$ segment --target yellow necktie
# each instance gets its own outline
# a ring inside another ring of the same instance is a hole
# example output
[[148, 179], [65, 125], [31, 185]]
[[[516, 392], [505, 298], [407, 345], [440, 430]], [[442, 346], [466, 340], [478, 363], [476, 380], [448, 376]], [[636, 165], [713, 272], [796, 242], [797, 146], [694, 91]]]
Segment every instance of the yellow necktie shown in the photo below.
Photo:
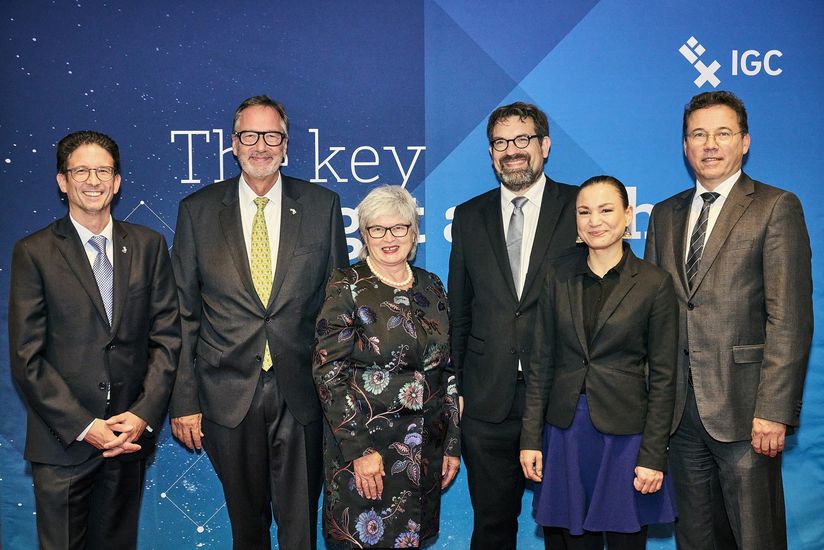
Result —
[[[264, 213], [264, 209], [270, 199], [263, 197], [259, 197], [254, 200], [257, 210], [253, 220], [252, 229], [251, 256], [251, 271], [254, 287], [265, 308], [268, 306], [273, 277], [272, 272], [270, 243]], [[269, 346], [267, 341], [265, 348], [262, 368], [266, 372], [273, 366]]]

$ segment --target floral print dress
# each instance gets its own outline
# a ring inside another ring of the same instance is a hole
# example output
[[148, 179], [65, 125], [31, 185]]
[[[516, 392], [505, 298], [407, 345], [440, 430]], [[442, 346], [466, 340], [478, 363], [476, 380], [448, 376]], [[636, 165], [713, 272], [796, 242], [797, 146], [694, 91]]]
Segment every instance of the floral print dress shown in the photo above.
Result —
[[[438, 276], [413, 267], [414, 281], [410, 290], [398, 290], [379, 281], [364, 262], [348, 268], [334, 271], [326, 288], [326, 298], [317, 321], [313, 373], [327, 422], [324, 435], [324, 533], [329, 542], [340, 542], [355, 548], [394, 548], [419, 547], [422, 541], [437, 534], [439, 522], [441, 470], [444, 455], [459, 457], [459, 425], [455, 379], [450, 360], [448, 306], [444, 288]], [[381, 453], [385, 473], [382, 499], [371, 501], [360, 496], [355, 488], [353, 460], [371, 452]]]

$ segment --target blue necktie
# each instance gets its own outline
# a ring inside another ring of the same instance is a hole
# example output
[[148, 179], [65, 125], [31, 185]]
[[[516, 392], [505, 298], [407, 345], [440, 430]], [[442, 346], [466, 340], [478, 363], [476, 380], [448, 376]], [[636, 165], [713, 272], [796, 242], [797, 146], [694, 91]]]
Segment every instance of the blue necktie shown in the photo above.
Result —
[[89, 239], [89, 244], [94, 248], [97, 253], [92, 267], [100, 294], [103, 301], [108, 320], [110, 325], [112, 321], [113, 287], [113, 267], [106, 254], [106, 242], [107, 240], [105, 236], [94, 236]]

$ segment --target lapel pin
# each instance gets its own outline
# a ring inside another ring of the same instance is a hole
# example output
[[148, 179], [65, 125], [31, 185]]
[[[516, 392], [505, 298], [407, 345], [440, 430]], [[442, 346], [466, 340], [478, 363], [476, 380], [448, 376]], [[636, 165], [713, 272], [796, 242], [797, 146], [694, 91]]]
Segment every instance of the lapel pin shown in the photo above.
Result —
[[123, 246], [121, 250], [122, 253], [127, 253], [127, 247]]

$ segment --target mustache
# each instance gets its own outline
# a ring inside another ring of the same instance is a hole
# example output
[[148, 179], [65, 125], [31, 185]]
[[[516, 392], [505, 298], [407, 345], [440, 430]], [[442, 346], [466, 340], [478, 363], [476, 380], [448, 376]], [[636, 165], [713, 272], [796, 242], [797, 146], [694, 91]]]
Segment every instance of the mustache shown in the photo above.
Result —
[[517, 153], [508, 155], [501, 157], [501, 162], [503, 163], [512, 161], [517, 160], [523, 160], [528, 162], [530, 159], [529, 155], [524, 153]]

